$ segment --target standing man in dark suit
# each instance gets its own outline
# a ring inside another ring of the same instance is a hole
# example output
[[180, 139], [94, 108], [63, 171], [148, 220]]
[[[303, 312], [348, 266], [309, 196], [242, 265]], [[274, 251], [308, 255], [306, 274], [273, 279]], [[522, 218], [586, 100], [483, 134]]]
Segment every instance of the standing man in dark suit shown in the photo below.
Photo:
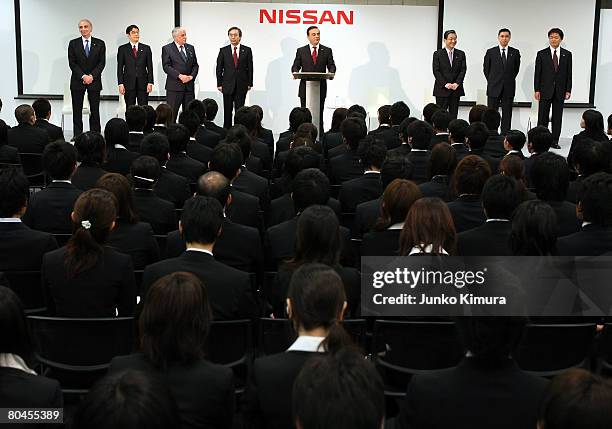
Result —
[[518, 49], [508, 46], [511, 39], [511, 34], [510, 30], [506, 28], [501, 28], [498, 33], [499, 46], [493, 47], [487, 50], [484, 58], [483, 71], [488, 83], [487, 85], [488, 108], [497, 109], [501, 103], [502, 111], [501, 132], [503, 136], [511, 128], [512, 108], [516, 87], [516, 77], [520, 68], [520, 53]]
[[73, 115], [73, 134], [75, 138], [83, 132], [82, 112], [84, 95], [87, 90], [90, 107], [90, 114], [89, 123], [91, 131], [101, 132], [99, 108], [100, 94], [102, 87], [101, 75], [105, 66], [106, 52], [104, 41], [91, 36], [92, 24], [90, 20], [84, 18], [78, 24], [81, 37], [71, 40], [68, 47], [68, 56], [69, 66], [72, 72], [70, 83]]
[[175, 27], [172, 32], [173, 42], [162, 47], [162, 63], [163, 69], [167, 76], [165, 87], [167, 94], [167, 103], [173, 108], [173, 119], [176, 120], [180, 106], [183, 105], [183, 110], [187, 110], [187, 105], [191, 100], [195, 99], [195, 88], [194, 81], [198, 74], [199, 68], [194, 46], [186, 43], [187, 38], [185, 29], [181, 27]]
[[434, 52], [432, 68], [435, 79], [433, 94], [436, 98], [436, 104], [440, 106], [443, 110], [448, 110], [452, 120], [456, 119], [458, 114], [459, 100], [461, 96], [465, 95], [463, 83], [467, 69], [465, 52], [455, 48], [457, 41], [457, 33], [453, 30], [447, 30], [444, 34], [444, 39], [445, 47]]
[[550, 110], [552, 105], [552, 120], [553, 148], [560, 148], [558, 143], [561, 132], [564, 101], [570, 99], [572, 87], [572, 53], [560, 46], [565, 34], [558, 28], [554, 28], [548, 31], [549, 42], [550, 46], [538, 52], [536, 58], [534, 81], [535, 99], [539, 101], [538, 116], [538, 125], [548, 127]]
[[[336, 73], [336, 66], [333, 57], [332, 49], [320, 44], [320, 29], [314, 25], [307, 28], [308, 45], [298, 48], [296, 52], [296, 57], [292, 66], [292, 72], [324, 72]], [[320, 120], [321, 124], [314, 124], [321, 130], [323, 130], [323, 115], [324, 103], [327, 91], [327, 83], [326, 79], [322, 79], [320, 89]], [[299, 96], [302, 107], [306, 107], [306, 80], [301, 79], [299, 89]]]
[[232, 110], [236, 111], [245, 104], [246, 93], [253, 87], [253, 61], [251, 48], [241, 44], [242, 31], [237, 27], [231, 27], [228, 31], [230, 44], [221, 48], [218, 55], [216, 66], [217, 88], [223, 94], [224, 110], [224, 128], [229, 129], [232, 125]]
[[139, 43], [139, 28], [133, 24], [126, 27], [126, 33], [130, 41], [123, 45], [119, 46], [117, 54], [117, 76], [119, 89], [119, 93], [125, 96], [125, 101], [127, 107], [135, 104], [137, 99], [139, 105], [148, 105], [148, 94], [152, 91], [154, 82], [153, 72], [152, 55], [151, 48], [147, 45]]

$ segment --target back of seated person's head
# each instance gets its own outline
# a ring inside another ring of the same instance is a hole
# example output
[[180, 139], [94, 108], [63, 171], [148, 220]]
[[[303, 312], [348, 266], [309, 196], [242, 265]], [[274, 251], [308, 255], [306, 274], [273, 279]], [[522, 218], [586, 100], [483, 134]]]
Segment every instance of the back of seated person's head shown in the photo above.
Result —
[[427, 197], [419, 199], [413, 203], [408, 212], [400, 236], [400, 255], [408, 255], [414, 247], [418, 247], [422, 252], [437, 254], [443, 254], [442, 249], [452, 256], [455, 252], [456, 244], [456, 232], [453, 219], [447, 205], [440, 199], [436, 197]]
[[113, 194], [106, 190], [94, 188], [82, 193], [76, 201], [71, 215], [73, 233], [66, 246], [66, 254], [65, 261], [68, 277], [71, 278], [95, 266], [98, 260], [103, 254], [105, 244], [116, 221], [118, 203]]
[[258, 130], [262, 128], [262, 123], [264, 114], [263, 109], [261, 106], [257, 105], [253, 105], [249, 108], [255, 113], [256, 117], [257, 123], [256, 127]]
[[161, 167], [157, 159], [151, 156], [143, 155], [131, 162], [130, 173], [132, 177], [134, 188], [152, 189], [154, 184], [159, 178], [161, 174]]
[[610, 160], [609, 151], [604, 147], [611, 143], [605, 142], [599, 142], [589, 139], [584, 139], [580, 144], [575, 146], [573, 161], [577, 171], [581, 176], [586, 177], [598, 172], [604, 171], [608, 171], [610, 167]]
[[538, 429], [572, 429], [576, 428], [589, 429], [603, 429], [612, 427], [612, 412], [610, 408], [612, 401], [612, 381], [581, 368], [572, 368], [554, 377], [545, 391], [538, 410]]
[[438, 110], [433, 114], [431, 119], [434, 130], [438, 132], [447, 132], [451, 119], [450, 114], [445, 110]]
[[75, 147], [77, 151], [77, 160], [82, 164], [89, 166], [99, 166], [104, 162], [106, 154], [105, 141], [102, 135], [94, 131], [89, 131], [83, 133], [76, 137], [75, 143]]
[[411, 180], [413, 173], [413, 167], [411, 162], [404, 156], [387, 156], [381, 168], [381, 180], [384, 190], [394, 179], [402, 179]]
[[4, 286], [0, 286], [0, 331], [2, 334], [0, 337], [0, 354], [13, 354], [18, 356], [27, 362], [33, 358], [34, 346], [31, 332], [25, 316], [23, 304], [14, 291]]
[[188, 244], [213, 244], [219, 235], [223, 218], [223, 207], [220, 202], [213, 198], [198, 195], [187, 200], [184, 205], [179, 224], [179, 229], [184, 241]]
[[213, 121], [215, 118], [218, 111], [218, 104], [215, 99], [207, 98], [202, 101], [204, 105], [205, 109], [206, 116], [206, 120]]
[[514, 255], [525, 256], [534, 256], [555, 255], [558, 230], [557, 217], [555, 212], [549, 204], [543, 201], [537, 200], [529, 200], [520, 204], [515, 211], [512, 220], [512, 231], [510, 237], [510, 245]]
[[433, 128], [426, 121], [414, 120], [408, 127], [406, 131], [407, 138], [409, 143], [413, 149], [422, 150], [427, 150], [434, 134]]
[[527, 138], [529, 151], [532, 153], [541, 153], [549, 151], [550, 147], [552, 146], [553, 140], [553, 135], [547, 127], [542, 126], [538, 126], [528, 131]]
[[385, 144], [376, 140], [373, 137], [369, 136], [362, 140], [359, 144], [357, 152], [359, 156], [362, 167], [367, 170], [375, 170], [380, 171], [387, 154], [387, 148]]
[[174, 122], [173, 119], [173, 111], [171, 106], [165, 103], [160, 103], [156, 108], [156, 124], [167, 126]]
[[198, 119], [198, 125], [203, 123], [206, 119], [206, 110], [205, 106], [203, 102], [197, 99], [193, 99], [195, 100], [190, 101], [187, 106], [187, 111], [191, 111], [195, 113]]
[[396, 125], [396, 126], [400, 125], [403, 120], [409, 117], [411, 112], [409, 106], [403, 101], [399, 101], [392, 104], [390, 110], [390, 115], [391, 125]]
[[243, 157], [241, 148], [235, 143], [226, 143], [218, 145], [214, 148], [209, 161], [209, 170], [219, 172], [231, 181], [236, 177], [239, 172], [243, 162]]
[[520, 190], [515, 179], [506, 175], [498, 174], [490, 177], [487, 181], [482, 192], [482, 203], [487, 219], [511, 219], [513, 212], [520, 202]]
[[584, 111], [582, 115], [581, 121], [584, 128], [587, 133], [592, 136], [597, 136], [604, 132], [604, 120], [603, 115], [598, 111], [593, 109], [589, 109]]
[[299, 126], [296, 130], [295, 135], [294, 133], [294, 138], [301, 137], [308, 137], [313, 143], [317, 141], [318, 135], [318, 131], [317, 127], [313, 124], [308, 122], [309, 123], [304, 123]]
[[251, 154], [252, 144], [252, 140], [247, 129], [244, 125], [236, 124], [229, 129], [226, 134], [225, 143], [229, 144], [233, 143], [239, 146], [242, 153], [243, 163], [249, 158]]
[[348, 113], [348, 109], [344, 108], [336, 108], [333, 113], [332, 118], [331, 126], [329, 130], [330, 133], [339, 132], [340, 132], [340, 127], [343, 120], [346, 119]]
[[122, 146], [127, 147], [129, 140], [129, 129], [126, 121], [120, 118], [111, 118], [106, 124], [104, 130], [104, 137], [106, 145], [106, 149], [107, 153], [111, 152], [117, 144]]
[[489, 131], [496, 131], [499, 129], [501, 122], [501, 116], [498, 110], [491, 108], [487, 108], [482, 115], [482, 121], [487, 127]]
[[484, 113], [488, 108], [486, 105], [476, 104], [470, 110], [468, 116], [468, 121], [471, 125], [472, 124], [476, 122], [482, 122], [482, 117]]
[[515, 150], [521, 152], [526, 142], [526, 136], [522, 131], [518, 130], [509, 130], [505, 136], [505, 142], [510, 147], [506, 149]]
[[454, 178], [455, 190], [457, 195], [467, 194], [480, 195], [485, 184], [491, 175], [491, 169], [488, 163], [481, 158], [475, 155], [468, 155], [459, 162], [455, 171]]
[[363, 126], [362, 121], [356, 118], [348, 117], [342, 122], [340, 130], [344, 141], [351, 149], [356, 150], [358, 146], [360, 141], [367, 135], [367, 129]]
[[[194, 137], [197, 132], [200, 125], [200, 120], [197, 113], [193, 110], [188, 109], [180, 113], [178, 120], [178, 123], [184, 126], [188, 129], [189, 135], [190, 137]], [[197, 99], [192, 101], [198, 101]]]
[[294, 179], [291, 186], [292, 190], [291, 196], [293, 201], [296, 213], [301, 213], [307, 208], [312, 205], [325, 205], [329, 199], [329, 190], [330, 186], [329, 179], [318, 168], [308, 168], [299, 172]]
[[15, 117], [18, 124], [33, 124], [36, 118], [34, 110], [31, 106], [26, 104], [22, 104], [15, 109]]
[[201, 196], [207, 196], [216, 199], [224, 208], [228, 202], [231, 190], [231, 185], [229, 179], [222, 174], [216, 171], [210, 171], [201, 176], [198, 180], [197, 194]]
[[381, 201], [380, 215], [373, 229], [377, 231], [381, 231], [385, 230], [391, 226], [399, 223], [403, 223], [413, 203], [423, 196], [419, 188], [413, 181], [402, 179], [394, 179], [384, 190]]
[[307, 168], [319, 168], [321, 162], [319, 156], [315, 150], [307, 145], [300, 146], [289, 149], [284, 166], [285, 172], [290, 178], [294, 178], [299, 172]]
[[38, 98], [32, 103], [32, 107], [35, 113], [37, 119], [49, 119], [51, 112], [51, 105], [49, 101], [45, 98]]
[[304, 107], [294, 107], [290, 113], [289, 118], [289, 130], [294, 133], [295, 133], [300, 125], [308, 122], [312, 122], [312, 115], [308, 108]]
[[612, 135], [612, 115], [611, 113], [608, 117], [607, 121], [608, 125], [607, 127], [608, 129], [607, 133], [609, 134], [607, 135]]
[[362, 106], [358, 104], [354, 104], [348, 108], [347, 114], [350, 114], [354, 112], [360, 113], [363, 116], [364, 120], [367, 116], [367, 112], [366, 109]]
[[432, 118], [434, 113], [442, 109], [438, 104], [434, 103], [428, 103], [423, 109], [423, 120], [429, 124], [432, 125]]
[[115, 198], [117, 205], [117, 217], [126, 222], [132, 224], [138, 222], [138, 215], [135, 209], [133, 199], [133, 193], [129, 182], [125, 176], [117, 173], [107, 173], [100, 177], [96, 182], [95, 187], [110, 192]]
[[180, 421], [178, 409], [174, 398], [166, 385], [154, 374], [133, 370], [129, 370], [106, 376], [95, 384], [79, 404], [74, 417], [72, 429], [125, 429], [136, 428], [159, 429], [180, 429]]
[[[186, 272], [176, 272], [165, 276], [156, 281], [147, 292], [143, 300], [142, 311], [138, 321], [141, 340], [141, 348], [143, 353], [155, 368], [162, 370], [172, 366], [181, 365], [188, 365], [203, 359], [206, 339], [210, 330], [212, 318], [207, 289], [196, 275]], [[213, 201], [218, 204], [217, 200], [209, 199]]]
[[177, 154], [181, 152], [185, 152], [190, 138], [190, 133], [187, 127], [181, 124], [171, 124], [167, 126], [167, 136], [169, 144], [169, 150], [170, 154]]
[[455, 149], [451, 147], [448, 143], [443, 142], [435, 145], [431, 152], [431, 155], [428, 164], [428, 176], [430, 180], [436, 176], [452, 176], [457, 165], [457, 158]]
[[525, 176], [524, 163], [522, 159], [518, 156], [514, 155], [507, 155], [502, 158], [499, 165], [499, 170], [500, 174], [503, 174], [513, 178], [518, 181], [525, 183]]
[[155, 110], [152, 106], [147, 104], [142, 107], [145, 109], [146, 114], [146, 118], [145, 131], [152, 131], [156, 121], [156, 114]]
[[54, 180], [69, 180], [75, 170], [76, 166], [77, 154], [75, 148], [69, 143], [61, 141], [56, 141], [48, 144], [45, 148], [42, 155], [42, 164], [45, 171], [50, 178]]
[[125, 114], [126, 121], [130, 131], [143, 131], [146, 124], [146, 120], [147, 114], [143, 107], [138, 105], [132, 105], [127, 108]]
[[582, 182], [583, 184], [582, 190], [579, 196], [578, 210], [584, 222], [590, 222], [596, 225], [606, 227], [612, 226], [612, 175], [607, 173], [600, 172], [590, 176]]
[[568, 165], [564, 157], [551, 152], [545, 152], [535, 158], [531, 170], [531, 182], [539, 199], [546, 201], [563, 201], [567, 193], [569, 182], [569, 172]]
[[386, 124], [390, 124], [391, 122], [391, 105], [383, 105], [378, 108], [377, 112], [379, 125]]
[[448, 127], [451, 143], [465, 143], [466, 134], [469, 127], [469, 123], [462, 119], [455, 119], [450, 122]]
[[254, 111], [252, 111], [248, 106], [243, 106], [236, 111], [234, 117], [234, 124], [238, 125], [242, 125], [246, 128], [249, 133], [253, 133], [256, 129], [257, 125], [257, 117]]
[[151, 156], [157, 159], [161, 166], [165, 165], [168, 160], [169, 152], [169, 143], [166, 135], [158, 132], [154, 132], [145, 136], [142, 140], [140, 150], [141, 154]]
[[290, 266], [296, 267], [305, 263], [311, 263], [315, 262], [334, 267], [339, 265], [340, 251], [340, 238], [339, 221], [334, 211], [329, 207], [325, 205], [311, 205], [302, 212], [298, 219], [296, 232], [295, 255], [293, 259], [289, 262]]
[[355, 110], [353, 111], [348, 111], [347, 116], [347, 118], [354, 118], [359, 119], [359, 120], [364, 122], [365, 123], [366, 116], [362, 114], [362, 112]]
[[417, 118], [411, 117], [407, 117], [409, 118], [406, 118], [400, 123], [399, 128], [399, 135], [400, 139], [403, 143], [407, 143], [408, 141], [407, 131], [409, 126], [415, 121], [417, 121]]
[[8, 127], [5, 121], [1, 119], [0, 120], [0, 146], [7, 144], [8, 140]]
[[351, 348], [345, 348], [332, 355], [317, 356], [305, 364], [294, 384], [292, 399], [296, 427], [300, 429], [380, 429], [384, 427], [385, 411], [385, 400], [383, 384], [380, 376], [372, 363], [362, 357], [363, 355]]
[[294, 138], [291, 143], [290, 148], [296, 148], [305, 146], [309, 147], [313, 147], [313, 143], [310, 137], [306, 137], [301, 136], [297, 137], [294, 137]]
[[17, 168], [9, 168], [0, 170], [0, 218], [21, 217], [25, 211], [27, 205], [29, 194], [29, 185], [27, 177]]
[[466, 142], [471, 150], [479, 150], [483, 149], [489, 136], [488, 129], [486, 125], [482, 122], [475, 122], [470, 125], [466, 131]]

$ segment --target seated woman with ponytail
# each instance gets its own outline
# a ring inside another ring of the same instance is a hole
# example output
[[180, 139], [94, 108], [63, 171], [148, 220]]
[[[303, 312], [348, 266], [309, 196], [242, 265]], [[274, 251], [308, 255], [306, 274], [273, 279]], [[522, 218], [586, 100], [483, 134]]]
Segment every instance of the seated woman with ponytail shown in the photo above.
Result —
[[75, 204], [71, 217], [73, 224], [73, 234], [66, 246], [44, 255], [42, 266], [42, 279], [46, 290], [47, 304], [50, 313], [62, 317], [101, 317], [128, 316], [132, 315], [136, 302], [136, 292], [133, 265], [130, 256], [120, 253], [105, 245], [111, 231], [115, 225], [117, 209], [117, 202], [114, 196], [106, 190], [92, 189], [81, 194]]
[[246, 427], [255, 428], [290, 428], [294, 426], [291, 411], [293, 382], [308, 359], [320, 353], [334, 354], [352, 342], [340, 324], [347, 305], [342, 280], [335, 270], [323, 264], [306, 263], [302, 265], [293, 273], [286, 302], [287, 312], [298, 337], [286, 352], [260, 358], [255, 361], [245, 396], [243, 421]]

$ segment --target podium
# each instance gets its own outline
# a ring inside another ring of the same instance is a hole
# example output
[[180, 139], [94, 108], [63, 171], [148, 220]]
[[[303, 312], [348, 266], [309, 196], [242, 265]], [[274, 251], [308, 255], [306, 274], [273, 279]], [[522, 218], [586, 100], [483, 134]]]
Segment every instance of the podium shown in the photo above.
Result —
[[312, 123], [318, 128], [319, 136], [322, 136], [323, 132], [321, 125], [321, 116], [320, 96], [321, 80], [326, 79], [333, 79], [336, 73], [314, 72], [292, 72], [294, 78], [306, 80], [306, 106], [310, 111], [312, 115]]

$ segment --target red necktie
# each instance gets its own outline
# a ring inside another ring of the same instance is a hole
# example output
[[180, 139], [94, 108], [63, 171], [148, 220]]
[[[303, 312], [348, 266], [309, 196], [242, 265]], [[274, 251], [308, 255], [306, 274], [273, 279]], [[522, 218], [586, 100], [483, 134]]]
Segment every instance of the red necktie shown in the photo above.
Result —
[[133, 48], [132, 51], [135, 59], [137, 56], [137, 50], [135, 45], [133, 45]]
[[237, 48], [238, 47], [234, 46], [233, 59], [235, 67], [236, 69], [238, 66], [238, 61]]
[[315, 47], [317, 46], [313, 47], [312, 58], [314, 64], [318, 63], [317, 62], [317, 47]]
[[555, 48], [553, 55], [553, 61], [554, 71], [557, 72], [559, 67], [559, 60], [557, 55], [557, 51]]

